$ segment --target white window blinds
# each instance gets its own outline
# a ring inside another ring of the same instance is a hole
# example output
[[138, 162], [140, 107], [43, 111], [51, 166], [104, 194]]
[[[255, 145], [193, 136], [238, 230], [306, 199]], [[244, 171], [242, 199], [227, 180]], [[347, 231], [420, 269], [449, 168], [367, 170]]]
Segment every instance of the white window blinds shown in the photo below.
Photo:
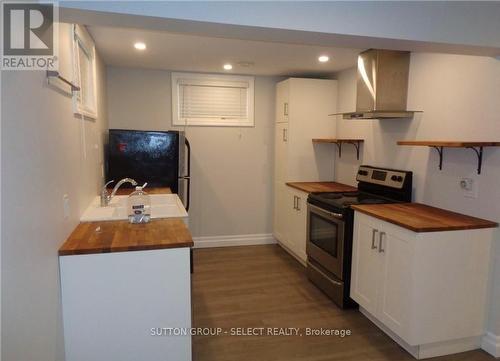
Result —
[[222, 75], [188, 74], [175, 73], [173, 77], [173, 97], [174, 125], [196, 125], [219, 126], [253, 126], [253, 77], [238, 77]]

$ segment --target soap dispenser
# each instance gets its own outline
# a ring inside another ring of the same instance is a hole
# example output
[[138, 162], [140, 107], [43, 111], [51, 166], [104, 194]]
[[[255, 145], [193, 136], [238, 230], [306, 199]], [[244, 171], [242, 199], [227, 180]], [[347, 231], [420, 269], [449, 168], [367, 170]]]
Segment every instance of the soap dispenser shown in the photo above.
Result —
[[151, 202], [150, 197], [144, 190], [147, 184], [147, 183], [141, 186], [137, 186], [135, 191], [129, 195], [128, 200], [128, 215], [129, 222], [134, 224], [141, 223], [148, 223], [151, 218]]

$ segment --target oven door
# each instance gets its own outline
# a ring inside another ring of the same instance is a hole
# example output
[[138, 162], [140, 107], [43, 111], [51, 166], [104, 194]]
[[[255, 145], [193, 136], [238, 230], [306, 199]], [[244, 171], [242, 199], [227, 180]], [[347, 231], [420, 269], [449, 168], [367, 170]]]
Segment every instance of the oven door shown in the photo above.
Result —
[[345, 224], [342, 214], [333, 213], [308, 203], [307, 241], [306, 245], [307, 257], [313, 260], [341, 280], [343, 280], [344, 236], [344, 230]]

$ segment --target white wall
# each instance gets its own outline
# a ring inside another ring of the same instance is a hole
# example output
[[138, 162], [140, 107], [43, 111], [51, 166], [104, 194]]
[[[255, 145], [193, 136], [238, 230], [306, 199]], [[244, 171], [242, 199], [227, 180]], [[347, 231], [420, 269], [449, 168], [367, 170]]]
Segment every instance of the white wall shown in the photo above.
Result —
[[[190, 216], [190, 230], [194, 236], [220, 236], [254, 234], [269, 234], [272, 230], [272, 184], [275, 83], [280, 79], [267, 77], [255, 77], [255, 127], [249, 128], [219, 127], [186, 127], [186, 134], [192, 146], [192, 186]], [[163, 71], [108, 67], [109, 127], [116, 128], [150, 130], [185, 130], [181, 127], [171, 128], [171, 81], [170, 72]]]
[[[102, 160], [102, 135], [107, 130], [105, 82], [105, 67], [99, 58], [97, 65], [99, 119], [95, 121], [83, 121], [73, 115], [71, 97], [66, 93], [48, 85], [43, 71], [6, 71], [2, 73], [1, 85], [2, 89], [1, 109], [2, 197], [2, 360], [7, 361], [51, 361], [64, 359], [59, 285], [58, 249], [78, 223], [81, 212], [97, 193], [102, 181], [99, 164]], [[69, 61], [70, 25], [61, 24], [59, 59], [64, 62]], [[63, 194], [69, 195], [71, 209], [68, 219], [63, 218]], [[83, 151], [85, 146], [86, 158]]]
[[[481, 175], [476, 174], [477, 158], [471, 149], [444, 149], [443, 171], [439, 171], [437, 151], [424, 147], [405, 147], [396, 145], [396, 140], [459, 140], [500, 141], [500, 104], [498, 96], [500, 92], [500, 61], [490, 58], [482, 57], [413, 53], [411, 58], [408, 103], [408, 109], [425, 111], [411, 120], [337, 120], [337, 132], [340, 137], [360, 137], [365, 139], [361, 161], [356, 161], [353, 153], [343, 152], [343, 157], [336, 162], [337, 181], [354, 185], [357, 166], [361, 163], [410, 170], [414, 171], [414, 197], [416, 201], [500, 222], [500, 193], [498, 189], [500, 174], [500, 148], [485, 148]], [[352, 69], [338, 74], [339, 96], [338, 103], [339, 111], [351, 111], [355, 110], [356, 70]], [[489, 317], [491, 330], [500, 336], [500, 246], [496, 245], [496, 276], [492, 298], [492, 309]], [[478, 199], [464, 198], [458, 182], [461, 177], [472, 178], [479, 186]], [[495, 241], [500, 244], [500, 234]]]

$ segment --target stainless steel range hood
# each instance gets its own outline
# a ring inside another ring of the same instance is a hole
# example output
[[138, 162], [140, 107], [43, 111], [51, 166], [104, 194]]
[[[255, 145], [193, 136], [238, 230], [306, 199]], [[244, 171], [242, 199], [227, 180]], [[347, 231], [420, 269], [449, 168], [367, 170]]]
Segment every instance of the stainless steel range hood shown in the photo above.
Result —
[[334, 115], [342, 115], [344, 119], [389, 119], [412, 118], [416, 111], [412, 111], [406, 110], [407, 104], [408, 81], [410, 57], [410, 52], [370, 49], [361, 53], [358, 57], [357, 92], [356, 107], [356, 112], [331, 114]]

